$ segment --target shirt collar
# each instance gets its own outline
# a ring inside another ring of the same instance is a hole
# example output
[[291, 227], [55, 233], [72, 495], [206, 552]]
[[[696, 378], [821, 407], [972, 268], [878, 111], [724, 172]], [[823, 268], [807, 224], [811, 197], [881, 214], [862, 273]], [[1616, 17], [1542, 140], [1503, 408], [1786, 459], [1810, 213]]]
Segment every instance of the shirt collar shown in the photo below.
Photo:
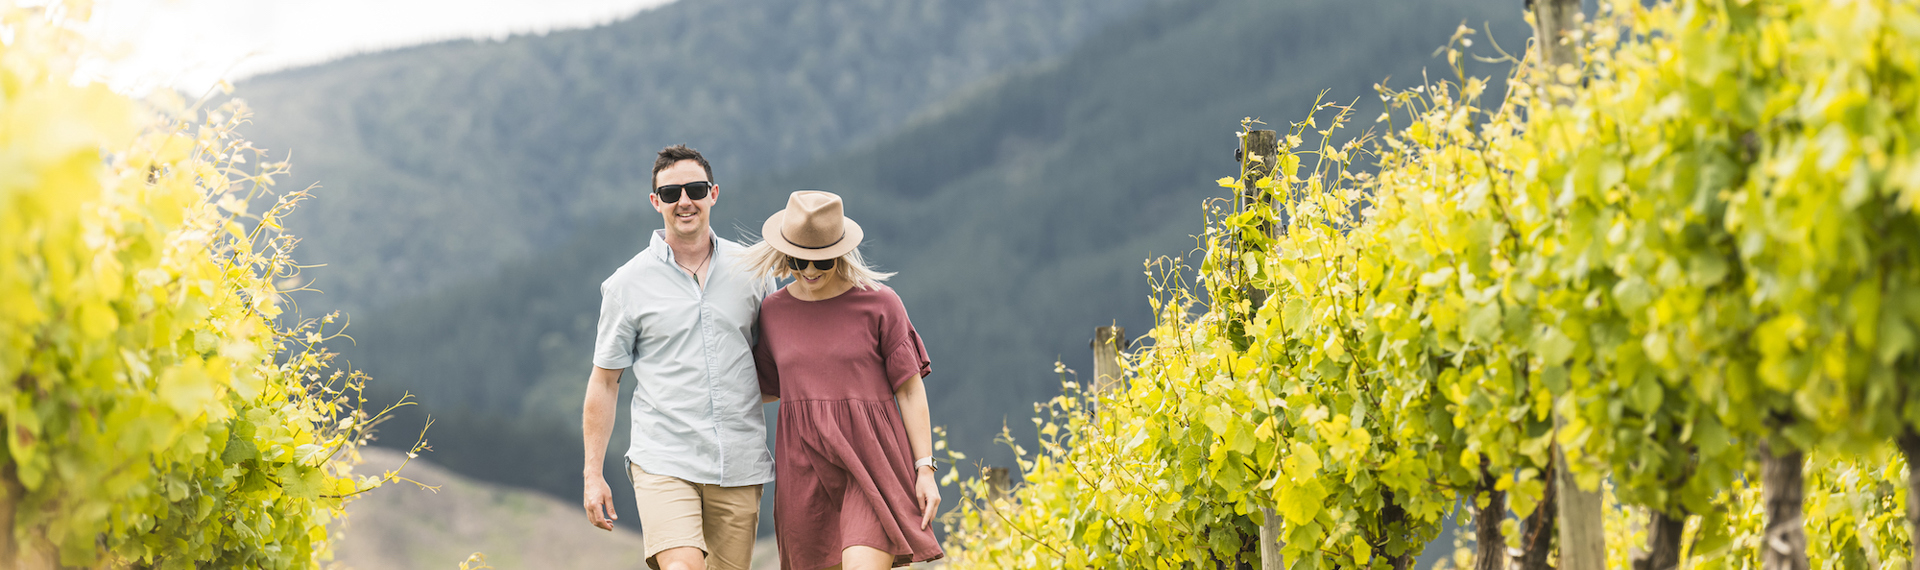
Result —
[[[657, 258], [670, 263], [674, 262], [670, 245], [666, 241], [666, 233], [664, 229], [655, 229], [651, 234], [648, 249], [654, 251]], [[709, 233], [710, 244], [713, 252], [717, 253], [723, 241], [710, 228]]]

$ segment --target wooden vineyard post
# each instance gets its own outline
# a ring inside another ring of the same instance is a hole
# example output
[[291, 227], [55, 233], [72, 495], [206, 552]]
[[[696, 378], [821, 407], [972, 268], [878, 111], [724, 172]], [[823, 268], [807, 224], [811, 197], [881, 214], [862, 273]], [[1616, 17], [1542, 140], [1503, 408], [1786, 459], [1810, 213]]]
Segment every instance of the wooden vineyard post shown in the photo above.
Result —
[[979, 512], [979, 523], [982, 528], [994, 528], [1010, 516], [1012, 509], [1006, 509], [1014, 499], [1014, 493], [1008, 490], [1008, 482], [1006, 482], [1006, 468], [1002, 466], [981, 466], [978, 477], [987, 481], [987, 505], [981, 505]]
[[[1578, 66], [1576, 46], [1577, 38], [1565, 37], [1576, 29], [1576, 17], [1581, 11], [1579, 0], [1527, 0], [1527, 5], [1536, 25], [1536, 45], [1540, 48], [1541, 60], [1550, 72], [1557, 70], [1560, 65], [1567, 64]], [[1558, 78], [1558, 73], [1551, 73], [1549, 77]]]
[[[1276, 130], [1249, 130], [1241, 135], [1241, 145], [1236, 154], [1240, 167], [1242, 185], [1240, 201], [1243, 208], [1250, 208], [1264, 201], [1263, 192], [1258, 186], [1258, 181], [1272, 175], [1278, 152], [1278, 142]], [[1266, 291], [1250, 287], [1245, 290], [1255, 311], [1265, 303]], [[1269, 238], [1276, 235], [1276, 224], [1268, 223], [1263, 226], [1263, 231]]]
[[1009, 488], [1009, 472], [1007, 467], [983, 467], [983, 476], [988, 487], [984, 516], [981, 518], [986, 525], [994, 525], [1004, 515], [1002, 511], [1004, 507], [1011, 499]]
[[[1552, 479], [1549, 483], [1555, 490], [1558, 515], [1556, 522], [1560, 556], [1559, 570], [1602, 570], [1606, 569], [1603, 498], [1599, 489], [1584, 489], [1579, 486], [1560, 446], [1556, 443], [1552, 449], [1553, 458]], [[1548, 77], [1556, 81], [1563, 79], [1558, 72], [1561, 65], [1579, 65], [1576, 38], [1567, 35], [1576, 30], [1576, 17], [1580, 12], [1580, 0], [1527, 0], [1527, 7], [1533, 17], [1538, 63], [1544, 66]], [[1556, 415], [1555, 420], [1556, 435], [1565, 422]]]
[[1111, 325], [1096, 328], [1094, 338], [1091, 343], [1094, 360], [1094, 380], [1091, 387], [1097, 396], [1119, 387], [1122, 381], [1123, 371], [1119, 363], [1119, 353], [1127, 349], [1127, 343], [1124, 326]]
[[[1556, 443], [1553, 447], [1553, 479], [1550, 484], [1555, 487], [1558, 515], [1558, 536], [1560, 548], [1560, 570], [1605, 570], [1605, 540], [1603, 522], [1604, 511], [1603, 498], [1599, 489], [1584, 489], [1579, 486], [1567, 464], [1564, 453]], [[1564, 421], [1556, 417], [1556, 431], [1563, 425]]]
[[[1236, 153], [1236, 159], [1240, 164], [1241, 192], [1240, 203], [1243, 208], [1250, 208], [1266, 201], [1263, 192], [1258, 186], [1258, 181], [1272, 175], [1278, 154], [1278, 140], [1276, 130], [1248, 130], [1240, 136], [1240, 146]], [[1262, 507], [1263, 520], [1259, 528], [1259, 553], [1262, 570], [1283, 570], [1285, 566], [1280, 550], [1283, 544], [1279, 515], [1271, 508]], [[1266, 290], [1248, 286], [1245, 291], [1254, 310], [1262, 306], [1266, 299]], [[1280, 228], [1270, 222], [1262, 228], [1266, 236], [1273, 237]]]
[[1760, 569], [1765, 570], [1807, 570], [1811, 567], [1807, 554], [1808, 539], [1805, 529], [1804, 492], [1805, 486], [1804, 453], [1780, 437], [1778, 442], [1770, 438], [1759, 441], [1758, 450], [1761, 466], [1762, 496], [1765, 512], [1764, 532], [1762, 541]]
[[1279, 534], [1279, 516], [1273, 508], [1261, 507], [1264, 519], [1259, 529], [1259, 552], [1261, 563], [1261, 570], [1284, 570], [1285, 566], [1280, 551], [1283, 544], [1282, 538]]
[[21, 497], [25, 495], [25, 489], [19, 482], [14, 465], [0, 467], [0, 568], [13, 568], [23, 570], [34, 570], [62, 568], [58, 563], [58, 554], [53, 544], [47, 540], [45, 527], [35, 528], [26, 533], [26, 540], [22, 541], [15, 531], [14, 521]]

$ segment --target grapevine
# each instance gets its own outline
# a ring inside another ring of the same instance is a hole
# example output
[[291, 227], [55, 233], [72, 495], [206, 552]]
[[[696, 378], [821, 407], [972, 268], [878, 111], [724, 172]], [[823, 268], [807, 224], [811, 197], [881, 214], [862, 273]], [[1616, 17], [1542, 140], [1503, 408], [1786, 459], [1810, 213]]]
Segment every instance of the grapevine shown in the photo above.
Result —
[[0, 565], [9, 567], [314, 568], [330, 556], [328, 524], [340, 518], [350, 497], [401, 477], [396, 472], [356, 476], [351, 469], [385, 411], [367, 409], [360, 395], [366, 376], [334, 368], [322, 343], [341, 336], [345, 323], [337, 314], [305, 319], [288, 310], [284, 294], [307, 283], [290, 255], [297, 241], [280, 223], [307, 192], [274, 192], [274, 178], [287, 168], [236, 135], [249, 116], [243, 103], [231, 100], [208, 109], [166, 92], [138, 100], [75, 77], [91, 50], [72, 24], [86, 18], [86, 3], [23, 9], [8, 3], [0, 12], [0, 229], [0, 417], [7, 434], [0, 444]]
[[[1041, 450], [1021, 463], [1025, 483], [1010, 500], [987, 502], [983, 483], [967, 482], [949, 534], [956, 560], [992, 567], [1166, 567], [1254, 559], [1256, 529], [1277, 526], [1288, 567], [1404, 568], [1450, 515], [1480, 521], [1481, 555], [1545, 561], [1554, 541], [1541, 513], [1561, 453], [1574, 482], [1628, 508], [1606, 514], [1608, 567], [1628, 566], [1630, 553], [1671, 546], [1684, 567], [1791, 567], [1897, 568], [1912, 563], [1906, 464], [1920, 449], [1920, 402], [1911, 400], [1920, 312], [1916, 202], [1920, 202], [1919, 99], [1920, 10], [1909, 2], [1610, 2], [1578, 32], [1580, 64], [1551, 68], [1517, 57], [1502, 100], [1484, 104], [1489, 81], [1461, 71], [1476, 31], [1462, 26], [1443, 52], [1454, 77], [1378, 91], [1389, 107], [1374, 131], [1342, 137], [1354, 106], [1320, 103], [1286, 131], [1270, 178], [1220, 181], [1234, 190], [1251, 181], [1261, 200], [1212, 200], [1193, 268], [1172, 259], [1148, 264], [1156, 321], [1149, 346], [1129, 355], [1130, 384], [1107, 395], [1068, 389], [1039, 421]], [[1803, 515], [1766, 508], [1769, 493], [1804, 492]], [[1804, 483], [1784, 483], [1770, 473], [1804, 473]]]

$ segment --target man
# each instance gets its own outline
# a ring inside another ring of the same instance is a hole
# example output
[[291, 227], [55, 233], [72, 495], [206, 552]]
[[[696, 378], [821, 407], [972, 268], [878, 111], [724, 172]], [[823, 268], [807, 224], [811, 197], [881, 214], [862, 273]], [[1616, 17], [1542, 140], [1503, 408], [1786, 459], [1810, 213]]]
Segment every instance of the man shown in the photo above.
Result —
[[744, 247], [713, 235], [708, 218], [718, 196], [709, 163], [697, 151], [678, 144], [659, 151], [653, 170], [651, 203], [666, 225], [653, 233], [649, 246], [602, 283], [602, 306], [583, 414], [585, 449], [584, 506], [593, 525], [612, 531], [614, 516], [610, 489], [602, 472], [622, 372], [631, 366], [637, 382], [631, 401], [632, 441], [624, 461], [638, 501], [648, 566], [661, 570], [748, 569], [754, 542], [762, 485], [774, 479], [751, 348], [752, 330], [761, 300], [772, 288], [772, 280], [749, 276], [733, 262]]

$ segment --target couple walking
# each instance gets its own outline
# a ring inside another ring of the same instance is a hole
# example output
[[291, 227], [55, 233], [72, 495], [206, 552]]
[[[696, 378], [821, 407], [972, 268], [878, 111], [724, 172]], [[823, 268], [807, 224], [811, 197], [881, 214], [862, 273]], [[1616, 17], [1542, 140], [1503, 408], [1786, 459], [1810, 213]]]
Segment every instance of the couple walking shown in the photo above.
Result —
[[[777, 479], [774, 517], [782, 569], [882, 569], [942, 557], [929, 525], [940, 503], [933, 465], [929, 412], [922, 379], [931, 372], [929, 358], [898, 296], [879, 282], [892, 275], [868, 268], [856, 249], [864, 235], [833, 193], [794, 191], [785, 208], [766, 219], [760, 243], [745, 247], [714, 235], [707, 220], [719, 194], [709, 163], [698, 152], [678, 144], [657, 153], [650, 202], [666, 222], [646, 248], [601, 284], [602, 305], [582, 420], [585, 444], [584, 505], [592, 524], [611, 531], [615, 516], [602, 466], [613, 424], [621, 374], [632, 367], [637, 382], [631, 400], [632, 441], [624, 463], [635, 492], [649, 567], [662, 570], [745, 569], [750, 565], [762, 485]], [[781, 400], [776, 436], [777, 460], [768, 452], [761, 403]]]

